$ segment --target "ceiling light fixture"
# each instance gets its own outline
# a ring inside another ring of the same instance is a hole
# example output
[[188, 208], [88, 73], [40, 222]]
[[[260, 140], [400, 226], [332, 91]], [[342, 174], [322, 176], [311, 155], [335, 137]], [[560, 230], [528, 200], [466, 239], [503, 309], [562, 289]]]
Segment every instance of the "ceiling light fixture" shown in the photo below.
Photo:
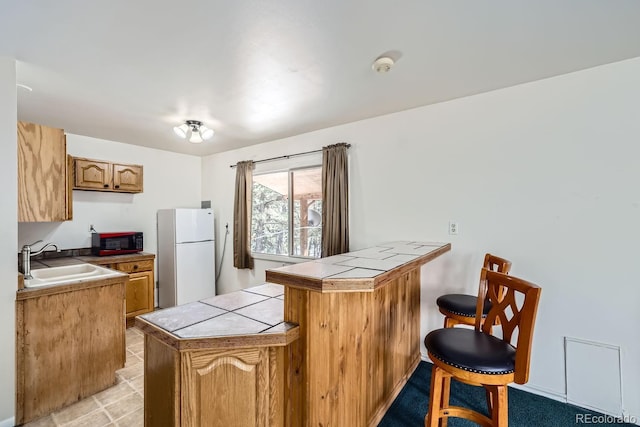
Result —
[[377, 58], [372, 65], [372, 69], [377, 72], [380, 73], [385, 73], [391, 70], [391, 69], [395, 62], [392, 58], [386, 56], [382, 56], [382, 57]]
[[192, 143], [201, 143], [205, 140], [210, 139], [214, 134], [213, 130], [203, 125], [201, 121], [193, 120], [186, 120], [184, 124], [177, 126], [173, 128], [174, 132], [180, 137], [184, 139], [188, 139]]

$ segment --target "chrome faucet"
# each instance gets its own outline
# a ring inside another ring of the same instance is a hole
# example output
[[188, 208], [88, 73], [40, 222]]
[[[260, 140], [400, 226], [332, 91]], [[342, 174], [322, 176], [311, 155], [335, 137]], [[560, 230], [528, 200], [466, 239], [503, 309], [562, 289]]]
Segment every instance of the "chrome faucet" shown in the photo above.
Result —
[[43, 252], [49, 247], [54, 247], [57, 252], [59, 252], [57, 245], [52, 243], [47, 243], [39, 250], [35, 252], [31, 253], [31, 246], [35, 245], [42, 242], [42, 240], [38, 240], [30, 245], [24, 245], [21, 250], [22, 258], [22, 272], [26, 281], [34, 278], [31, 274], [30, 258]]

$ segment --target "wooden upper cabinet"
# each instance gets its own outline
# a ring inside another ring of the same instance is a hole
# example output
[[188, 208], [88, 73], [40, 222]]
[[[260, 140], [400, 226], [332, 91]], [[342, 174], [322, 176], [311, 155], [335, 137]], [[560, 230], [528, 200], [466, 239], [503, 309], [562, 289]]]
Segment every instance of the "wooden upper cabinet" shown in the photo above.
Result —
[[140, 165], [129, 165], [82, 158], [75, 158], [75, 176], [74, 189], [119, 192], [137, 193], [143, 191], [143, 167]]
[[143, 192], [143, 167], [139, 165], [131, 165], [113, 164], [113, 186], [116, 190], [132, 192]]
[[75, 188], [81, 187], [85, 189], [94, 189], [101, 190], [105, 188], [110, 188], [111, 184], [111, 165], [107, 162], [103, 162], [85, 159], [75, 159]]
[[17, 128], [18, 140], [18, 222], [46, 222], [63, 221], [71, 219], [72, 204], [70, 187], [68, 180], [68, 163], [66, 151], [66, 137], [63, 130], [20, 121]]

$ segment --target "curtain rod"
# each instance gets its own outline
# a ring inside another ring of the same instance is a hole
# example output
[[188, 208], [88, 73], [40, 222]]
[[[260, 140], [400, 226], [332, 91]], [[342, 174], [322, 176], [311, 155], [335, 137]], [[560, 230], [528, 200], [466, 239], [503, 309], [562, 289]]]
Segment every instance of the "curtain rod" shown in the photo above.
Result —
[[[255, 163], [259, 163], [277, 160], [284, 159], [288, 159], [292, 157], [295, 157], [305, 155], [322, 152], [324, 150], [322, 149], [318, 149], [320, 150], [315, 150], [287, 155], [258, 160], [253, 162], [255, 165]], [[238, 165], [233, 164], [235, 165], [230, 165], [230, 168], [234, 168]], [[351, 144], [346, 144], [346, 147], [349, 148], [351, 147]]]

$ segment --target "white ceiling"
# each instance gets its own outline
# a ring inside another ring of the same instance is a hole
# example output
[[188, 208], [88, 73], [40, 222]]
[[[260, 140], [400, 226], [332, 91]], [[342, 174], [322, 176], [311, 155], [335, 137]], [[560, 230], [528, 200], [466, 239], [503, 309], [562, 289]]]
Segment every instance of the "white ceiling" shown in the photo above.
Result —
[[[18, 119], [64, 128], [66, 132], [196, 155], [205, 155], [393, 112], [483, 92], [634, 57], [640, 56], [640, 1], [636, 0], [415, 0], [411, 1], [351, 0], [203, 0], [199, 1], [135, 0], [88, 1], [84, 0], [0, 0], [0, 55], [17, 58], [17, 82], [33, 87], [33, 92], [18, 88]], [[187, 119], [198, 119], [217, 131], [213, 139], [198, 145], [176, 138], [171, 127]], [[378, 74], [371, 70], [372, 61], [385, 52], [398, 61], [390, 73]], [[320, 145], [336, 141], [318, 141]]]

